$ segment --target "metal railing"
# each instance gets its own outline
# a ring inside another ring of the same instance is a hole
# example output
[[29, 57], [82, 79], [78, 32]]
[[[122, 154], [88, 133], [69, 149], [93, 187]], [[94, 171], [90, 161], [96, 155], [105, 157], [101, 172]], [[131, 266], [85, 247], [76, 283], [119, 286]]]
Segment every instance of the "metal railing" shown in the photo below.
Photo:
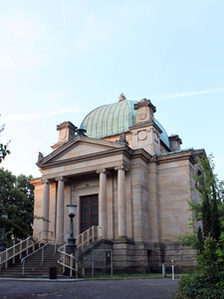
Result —
[[22, 258], [24, 251], [27, 256], [29, 254], [29, 250], [32, 249], [34, 252], [37, 245], [39, 248], [41, 243], [46, 242], [50, 239], [52, 239], [54, 235], [54, 233], [50, 231], [44, 230], [19, 242], [8, 248], [4, 251], [0, 253], [0, 272], [2, 268], [2, 266], [4, 266], [6, 270], [8, 267], [8, 263], [11, 259], [13, 264], [15, 263], [15, 260], [18, 255], [21, 260]]
[[54, 243], [55, 245], [55, 254], [56, 252], [56, 246], [55, 238], [54, 238], [42, 246], [32, 252], [24, 257], [24, 259], [23, 257], [21, 261], [22, 267], [22, 275], [25, 275], [25, 263], [27, 259], [28, 258], [41, 250], [42, 251], [41, 258], [41, 263], [39, 264], [42, 264], [44, 260], [44, 253], [45, 247], [51, 244], [52, 243]]
[[101, 226], [93, 226], [91, 227], [77, 236], [76, 239], [76, 244], [77, 248], [82, 250], [84, 249], [96, 240], [98, 239], [102, 239], [103, 237], [103, 227]]
[[[83, 250], [88, 246], [98, 239], [102, 239], [104, 234], [103, 227], [99, 226], [92, 226], [92, 227], [78, 235], [76, 238], [76, 248], [82, 250]], [[79, 262], [78, 258], [74, 256], [71, 254], [66, 253], [66, 249], [67, 243], [58, 248], [58, 252], [61, 254], [61, 258], [57, 262], [63, 266], [63, 272], [65, 271], [65, 267], [69, 269], [69, 276], [72, 277], [72, 275], [73, 271], [78, 272], [78, 266]]]
[[74, 270], [76, 274], [78, 271], [78, 261], [76, 257], [71, 254], [66, 253], [66, 247], [68, 243], [65, 244], [58, 248], [58, 251], [61, 255], [60, 259], [58, 261], [59, 264], [62, 265], [63, 269], [63, 273], [65, 272], [65, 268], [68, 268], [69, 270], [69, 275], [71, 278]]

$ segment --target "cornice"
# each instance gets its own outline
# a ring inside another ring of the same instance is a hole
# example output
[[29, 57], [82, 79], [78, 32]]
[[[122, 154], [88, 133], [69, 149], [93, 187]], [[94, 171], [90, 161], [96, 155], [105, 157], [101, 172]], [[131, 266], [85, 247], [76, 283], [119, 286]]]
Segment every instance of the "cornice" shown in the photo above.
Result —
[[[110, 151], [116, 149], [121, 149], [125, 146], [123, 145], [106, 140], [90, 139], [91, 138], [80, 136], [78, 136], [73, 139], [67, 142], [45, 157], [40, 161], [37, 163], [36, 164], [39, 168], [43, 168], [47, 162], [47, 164], [51, 164], [51, 160], [57, 157], [61, 154], [66, 152], [70, 147], [79, 142], [82, 143], [87, 143], [104, 146], [110, 148], [108, 151]], [[93, 156], [95, 154], [89, 154]], [[87, 156], [89, 155], [84, 155], [84, 157]], [[104, 151], [100, 153], [102, 154]], [[56, 162], [55, 160], [54, 164]], [[80, 156], [79, 159], [81, 158]], [[62, 160], [65, 161], [67, 160]]]
[[35, 186], [36, 185], [42, 184], [41, 180], [43, 179], [40, 177], [38, 178], [37, 178], [30, 180], [30, 183]]
[[117, 154], [122, 154], [127, 157], [130, 158], [131, 156], [131, 151], [132, 151], [128, 146], [122, 145], [122, 148], [117, 148], [109, 150], [96, 153], [93, 153], [85, 155], [72, 158], [62, 159], [64, 160], [52, 161], [53, 162], [50, 161], [40, 166], [42, 170], [43, 169], [50, 168], [63, 165], [73, 164], [77, 162], [82, 162], [94, 160], [99, 158], [101, 159], [105, 157], [119, 155]]
[[134, 159], [139, 158], [143, 160], [147, 163], [151, 160], [152, 156], [142, 148], [138, 149], [136, 149], [132, 150], [131, 159]]
[[153, 158], [157, 160], [159, 164], [162, 164], [171, 162], [175, 160], [175, 161], [188, 160], [193, 164], [196, 164], [197, 162], [194, 156], [195, 155], [194, 152], [196, 151], [192, 150], [190, 150], [188, 151], [175, 153], [175, 152], [171, 154], [163, 155]]

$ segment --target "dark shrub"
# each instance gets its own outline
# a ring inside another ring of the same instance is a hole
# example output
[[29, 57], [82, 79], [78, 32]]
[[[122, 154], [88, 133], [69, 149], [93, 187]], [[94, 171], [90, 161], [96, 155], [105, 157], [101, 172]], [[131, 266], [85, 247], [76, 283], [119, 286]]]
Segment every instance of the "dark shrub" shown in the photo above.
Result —
[[217, 273], [216, 275], [212, 274], [213, 275], [206, 275], [201, 273], [197, 273], [191, 274], [181, 279], [180, 283], [179, 281], [178, 291], [176, 295], [177, 299], [185, 298], [204, 299], [212, 299], [210, 298], [219, 299], [224, 299], [224, 272], [220, 272], [222, 273]]

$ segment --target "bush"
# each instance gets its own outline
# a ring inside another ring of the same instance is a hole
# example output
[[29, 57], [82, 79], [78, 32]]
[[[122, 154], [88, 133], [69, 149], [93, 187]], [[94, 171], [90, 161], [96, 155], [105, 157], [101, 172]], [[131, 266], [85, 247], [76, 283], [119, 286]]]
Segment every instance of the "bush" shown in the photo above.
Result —
[[194, 273], [187, 276], [181, 279], [179, 283], [178, 290], [176, 296], [177, 299], [185, 299], [183, 298], [190, 299], [192, 298], [197, 299], [213, 299], [211, 298], [218, 299], [224, 299], [224, 272], [220, 272], [222, 273], [217, 273], [216, 275], [212, 274], [213, 275], [207, 275], [200, 273]]

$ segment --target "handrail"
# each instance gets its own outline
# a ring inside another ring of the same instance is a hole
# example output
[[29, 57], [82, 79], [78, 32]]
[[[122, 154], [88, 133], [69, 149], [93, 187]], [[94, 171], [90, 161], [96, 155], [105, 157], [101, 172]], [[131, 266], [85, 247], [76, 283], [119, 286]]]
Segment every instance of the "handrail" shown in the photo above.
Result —
[[42, 250], [42, 256], [41, 263], [43, 263], [44, 256], [43, 258], [44, 250], [44, 248], [54, 241], [56, 240], [52, 240], [50, 241], [34, 251], [27, 255], [21, 260], [22, 268], [22, 275], [24, 275], [25, 269], [25, 262], [27, 258], [41, 250]]
[[[9, 260], [13, 259], [13, 263], [15, 263], [15, 257], [19, 255], [20, 255], [20, 258], [22, 258], [22, 254], [25, 250], [26, 251], [27, 255], [29, 250], [32, 246], [34, 251], [34, 249], [36, 244], [39, 244], [40, 246], [40, 242], [43, 241], [48, 240], [49, 235], [51, 234], [53, 238], [54, 233], [50, 231], [46, 230], [43, 230], [32, 236], [26, 238], [26, 239], [19, 242], [8, 248], [4, 251], [0, 253], [0, 271], [1, 269], [1, 265], [4, 264], [7, 270], [7, 264]], [[42, 237], [43, 235], [43, 239]]]
[[[102, 239], [103, 237], [103, 227], [101, 226], [93, 226], [88, 229], [80, 234], [76, 237], [76, 248], [82, 250], [92, 243], [97, 239]], [[70, 269], [70, 276], [72, 276], [72, 270], [76, 271], [77, 273], [77, 268], [78, 262], [77, 258], [70, 254], [66, 253], [66, 247], [67, 243], [65, 244], [64, 244], [58, 248], [58, 252], [62, 255], [60, 259], [58, 261], [59, 264], [64, 265], [62, 266]], [[74, 268], [72, 267], [74, 258], [76, 267]]]
[[[44, 256], [44, 248], [48, 245], [52, 243], [54, 243], [55, 245], [55, 252], [56, 254], [56, 236], [55, 238], [51, 240], [47, 243], [37, 249], [24, 257], [21, 261], [22, 265], [22, 273], [24, 276], [25, 266], [25, 262], [27, 258], [36, 253], [40, 250], [42, 250], [41, 264], [42, 262], [43, 264]], [[63, 234], [57, 235], [58, 238], [58, 236], [60, 237], [64, 235], [66, 233], [61, 233]]]
[[82, 250], [91, 243], [92, 243], [97, 239], [102, 239], [103, 237], [104, 231], [103, 226], [93, 226], [91, 227], [77, 236], [76, 239], [76, 245], [78, 249], [81, 248], [81, 250]]
[[[69, 268], [70, 270], [70, 278], [72, 275], [72, 271], [78, 272], [77, 265], [78, 261], [76, 257], [75, 257], [71, 254], [66, 253], [65, 250], [66, 247], [68, 243], [63, 244], [61, 247], [58, 248], [58, 252], [63, 255], [58, 261], [58, 263], [64, 267]], [[74, 265], [74, 259], [75, 261], [75, 268], [72, 267], [73, 263]], [[68, 263], [66, 263], [65, 259], [66, 259], [67, 256]], [[62, 258], [65, 261], [63, 262], [62, 263]], [[63, 250], [61, 249], [62, 247], [63, 249]]]

